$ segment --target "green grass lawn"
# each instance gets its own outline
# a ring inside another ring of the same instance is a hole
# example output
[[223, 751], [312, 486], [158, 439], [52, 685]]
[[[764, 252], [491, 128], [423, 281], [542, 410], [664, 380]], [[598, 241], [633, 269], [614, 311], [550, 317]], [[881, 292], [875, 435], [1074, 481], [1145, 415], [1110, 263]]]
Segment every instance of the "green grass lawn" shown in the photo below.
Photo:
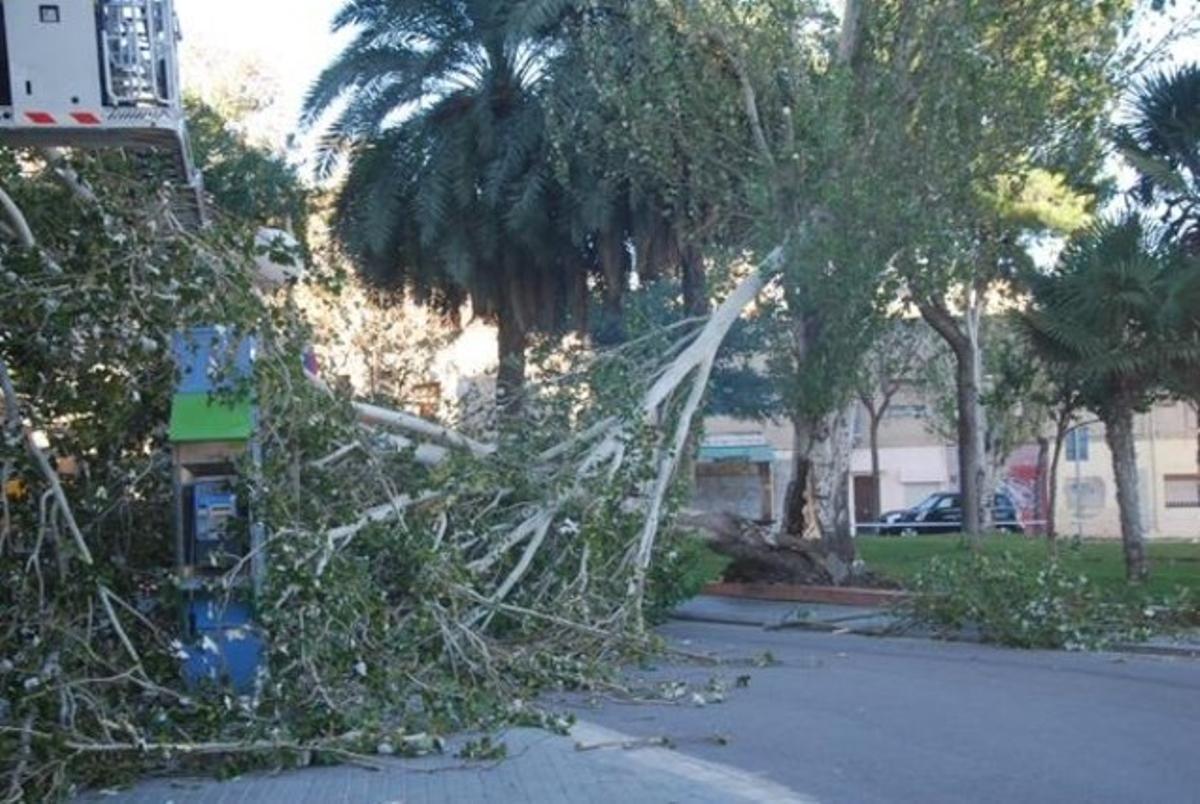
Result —
[[[905, 585], [935, 556], [952, 554], [966, 548], [964, 540], [958, 535], [941, 536], [891, 537], [863, 537], [857, 540], [860, 555], [870, 570]], [[1196, 598], [1200, 598], [1200, 543], [1169, 542], [1159, 543], [1149, 542], [1148, 546], [1151, 580], [1137, 593], [1152, 596], [1161, 596], [1174, 593], [1181, 587], [1188, 588]], [[1124, 578], [1123, 556], [1120, 541], [1085, 541], [1077, 548], [1072, 547], [1069, 539], [1059, 540], [1058, 553], [1065, 567], [1084, 575], [1099, 588], [1114, 594], [1125, 594], [1128, 590]], [[1049, 558], [1049, 546], [1044, 540], [1012, 535], [991, 535], [982, 539], [984, 551], [997, 553], [1005, 551], [1033, 560]]]

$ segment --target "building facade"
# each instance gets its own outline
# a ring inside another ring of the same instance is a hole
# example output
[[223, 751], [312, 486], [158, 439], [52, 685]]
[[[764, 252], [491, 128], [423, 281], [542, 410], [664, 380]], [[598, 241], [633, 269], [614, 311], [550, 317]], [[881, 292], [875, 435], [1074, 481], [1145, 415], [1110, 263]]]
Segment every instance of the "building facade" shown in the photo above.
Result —
[[[793, 439], [791, 423], [709, 417], [697, 466], [694, 505], [701, 510], [727, 511], [763, 522], [780, 521], [792, 473]], [[1196, 409], [1183, 403], [1164, 403], [1137, 417], [1136, 430], [1142, 516], [1149, 538], [1200, 538], [1200, 474]], [[934, 433], [927, 406], [919, 393], [900, 391], [878, 428], [880, 510], [907, 508], [934, 492], [956, 490], [959, 481], [955, 444]], [[1111, 456], [1105, 442], [1103, 425], [1085, 413], [1079, 426], [1067, 439], [1058, 468], [1056, 518], [1059, 534], [1081, 533], [1084, 537], [1119, 538], [1120, 526]], [[999, 482], [1015, 501], [1028, 530], [1035, 533], [1047, 517], [1037, 509], [1038, 445], [1027, 443], [1013, 452]], [[851, 513], [856, 527], [869, 521], [874, 484], [866, 411], [859, 409], [848, 481]]]

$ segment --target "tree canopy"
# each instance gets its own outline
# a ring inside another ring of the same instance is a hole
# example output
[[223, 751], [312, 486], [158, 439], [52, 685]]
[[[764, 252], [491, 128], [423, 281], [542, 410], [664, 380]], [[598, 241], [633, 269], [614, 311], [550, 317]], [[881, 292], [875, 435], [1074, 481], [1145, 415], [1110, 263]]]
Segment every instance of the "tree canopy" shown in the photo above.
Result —
[[538, 38], [514, 33], [509, 16], [515, 4], [500, 2], [441, 3], [372, 1], [347, 3], [334, 22], [337, 28], [354, 26], [358, 34], [340, 57], [323, 72], [307, 97], [304, 120], [311, 125], [335, 105], [344, 103], [325, 133], [321, 166], [328, 174], [344, 155], [349, 164], [336, 201], [334, 230], [339, 242], [365, 275], [386, 285], [405, 288], [416, 298], [452, 315], [469, 299], [475, 313], [500, 323], [501, 383], [514, 388], [522, 382], [527, 334], [558, 331], [585, 309], [587, 266], [562, 233], [563, 202], [553, 177], [545, 140], [545, 114], [537, 86], [544, 52]]

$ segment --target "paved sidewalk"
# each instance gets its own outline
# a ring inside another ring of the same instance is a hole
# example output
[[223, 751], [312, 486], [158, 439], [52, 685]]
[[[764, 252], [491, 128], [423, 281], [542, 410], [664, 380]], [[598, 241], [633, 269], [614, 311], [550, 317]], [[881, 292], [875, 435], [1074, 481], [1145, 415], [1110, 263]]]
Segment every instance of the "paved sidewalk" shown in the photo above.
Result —
[[508, 759], [490, 763], [466, 763], [451, 756], [385, 760], [378, 771], [345, 766], [314, 768], [277, 774], [258, 773], [225, 782], [207, 780], [161, 779], [146, 781], [130, 791], [92, 793], [82, 799], [88, 802], [203, 804], [360, 804], [397, 804], [404, 802], [554, 802], [600, 804], [654, 802], [811, 802], [809, 798], [755, 774], [658, 746], [623, 748], [620, 744], [637, 738], [587, 723], [578, 723], [568, 739], [535, 729], [512, 729], [501, 735], [508, 749]]

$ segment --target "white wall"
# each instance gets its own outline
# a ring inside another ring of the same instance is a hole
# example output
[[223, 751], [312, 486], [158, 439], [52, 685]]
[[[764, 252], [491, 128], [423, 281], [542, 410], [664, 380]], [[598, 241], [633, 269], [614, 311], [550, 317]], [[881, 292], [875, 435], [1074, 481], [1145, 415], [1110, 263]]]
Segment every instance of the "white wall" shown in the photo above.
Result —
[[[886, 447], [880, 449], [880, 488], [881, 510], [886, 511], [911, 506], [933, 492], [950, 489], [952, 482], [950, 454], [944, 446], [915, 446], [911, 447]], [[854, 475], [869, 475], [871, 471], [871, 458], [869, 449], [861, 448], [853, 450], [850, 472]]]

